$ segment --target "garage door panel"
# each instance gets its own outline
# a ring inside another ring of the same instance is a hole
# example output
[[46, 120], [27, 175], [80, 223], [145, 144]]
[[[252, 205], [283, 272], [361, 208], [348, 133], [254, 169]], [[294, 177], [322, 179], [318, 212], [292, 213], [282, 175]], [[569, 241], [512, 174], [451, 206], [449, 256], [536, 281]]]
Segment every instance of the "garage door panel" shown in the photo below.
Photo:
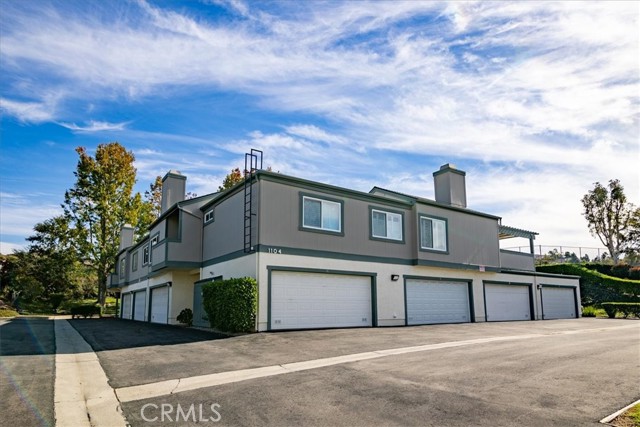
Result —
[[168, 310], [169, 288], [165, 286], [157, 288], [151, 290], [151, 316], [150, 321], [154, 323], [161, 323], [165, 324], [168, 323]]
[[122, 298], [122, 318], [127, 319], [131, 319], [132, 301], [132, 294], [124, 294]]
[[372, 326], [371, 278], [367, 276], [352, 276], [333, 274], [287, 272], [272, 272], [271, 289], [271, 329], [290, 329], [338, 327]]
[[146, 306], [146, 291], [134, 292], [134, 296], [133, 300], [134, 304], [133, 315], [133, 320], [144, 321]]
[[542, 286], [542, 298], [543, 318], [546, 320], [553, 319], [576, 318], [575, 292], [573, 288]]
[[491, 284], [485, 284], [485, 293], [486, 317], [487, 321], [508, 321], [531, 320], [530, 289], [528, 285], [513, 285]]
[[445, 323], [462, 323], [471, 321], [468, 286], [467, 282], [451, 282], [420, 280], [407, 280], [406, 287], [407, 319], [407, 324], [411, 325]]

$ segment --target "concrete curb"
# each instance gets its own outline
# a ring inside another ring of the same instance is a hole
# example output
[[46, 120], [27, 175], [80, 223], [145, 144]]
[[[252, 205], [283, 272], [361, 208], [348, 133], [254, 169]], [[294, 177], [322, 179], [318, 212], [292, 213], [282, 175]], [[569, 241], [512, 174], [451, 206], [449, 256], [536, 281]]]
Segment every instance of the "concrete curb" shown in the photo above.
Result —
[[640, 404], [640, 399], [639, 399], [616, 412], [600, 420], [599, 422], [603, 424], [608, 424], [623, 413], [634, 406], [638, 404]]

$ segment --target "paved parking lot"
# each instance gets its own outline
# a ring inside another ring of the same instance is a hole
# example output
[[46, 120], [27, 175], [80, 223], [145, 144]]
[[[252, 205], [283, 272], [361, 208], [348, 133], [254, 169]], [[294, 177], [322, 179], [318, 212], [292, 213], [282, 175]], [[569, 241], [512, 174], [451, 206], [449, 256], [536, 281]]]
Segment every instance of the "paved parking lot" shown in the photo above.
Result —
[[[588, 319], [527, 322], [489, 323], [390, 328], [327, 330], [268, 333], [229, 337], [196, 330], [110, 319], [91, 319], [69, 321], [95, 351], [110, 386], [120, 398], [126, 421], [133, 426], [238, 425], [329, 425], [538, 426], [574, 426], [597, 425], [597, 421], [640, 397], [640, 323], [636, 320]], [[52, 394], [53, 321], [21, 319], [0, 325], [2, 341], [2, 394], [7, 395], [1, 411], [11, 419], [29, 420], [19, 425], [53, 425]], [[40, 403], [35, 409], [19, 395], [14, 383]], [[131, 390], [152, 391], [152, 397], [138, 399]], [[240, 381], [256, 368], [267, 373]], [[19, 338], [29, 332], [33, 338]], [[180, 419], [175, 418], [180, 407]]]
[[45, 318], [19, 318], [15, 319], [0, 319], [0, 419], [13, 425], [26, 426], [54, 426], [53, 398], [54, 388], [54, 369], [55, 347], [53, 329], [53, 322]]
[[[211, 404], [219, 404], [220, 425], [502, 425], [561, 426], [594, 424], [603, 417], [640, 397], [640, 322], [629, 320], [591, 319], [425, 326], [401, 328], [348, 329], [257, 334], [225, 338], [203, 332], [188, 342], [160, 345], [163, 330], [172, 337], [179, 328], [153, 326], [107, 319], [100, 321], [76, 321], [71, 323], [96, 348], [115, 349], [98, 351], [98, 356], [112, 387], [119, 389], [130, 386], [182, 378], [397, 348], [497, 338], [504, 341], [480, 342], [452, 348], [431, 349], [249, 380], [123, 403], [127, 419], [133, 426], [148, 426], [140, 411], [146, 405], [146, 419], [160, 418], [152, 425], [203, 425], [199, 422], [175, 422], [175, 408], [204, 408], [205, 419]], [[124, 346], [110, 344], [91, 331], [118, 328], [140, 328], [139, 333]], [[160, 422], [162, 403], [174, 409], [171, 421]]]

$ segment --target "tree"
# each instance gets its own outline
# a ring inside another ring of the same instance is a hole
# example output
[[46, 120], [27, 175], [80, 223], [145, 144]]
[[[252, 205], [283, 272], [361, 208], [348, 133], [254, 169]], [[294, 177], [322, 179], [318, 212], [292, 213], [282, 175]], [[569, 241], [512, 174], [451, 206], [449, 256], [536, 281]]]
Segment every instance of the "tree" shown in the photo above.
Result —
[[160, 216], [161, 212], [162, 186], [162, 180], [160, 176], [157, 176], [154, 182], [149, 185], [149, 190], [145, 191], [144, 195], [144, 199], [141, 204], [135, 233], [138, 240], [143, 238], [147, 232], [150, 225]]
[[[138, 239], [143, 238], [149, 227], [161, 214], [162, 188], [162, 180], [161, 176], [157, 176], [154, 181], [144, 193], [144, 199], [141, 204], [138, 221], [136, 229], [136, 234]], [[184, 199], [188, 200], [197, 197], [197, 194], [192, 192], [187, 192]]]
[[221, 186], [217, 187], [219, 192], [227, 190], [231, 188], [235, 185], [243, 181], [244, 177], [241, 172], [239, 168], [234, 168], [230, 173], [226, 175]]
[[123, 224], [137, 224], [142, 201], [139, 193], [133, 194], [133, 187], [136, 180], [136, 170], [133, 165], [135, 159], [133, 154], [116, 142], [98, 145], [94, 158], [89, 155], [84, 147], [76, 148], [79, 158], [75, 173], [76, 181], [75, 186], [66, 192], [63, 206], [65, 214], [78, 233], [74, 243], [79, 256], [95, 271], [98, 283], [98, 302], [104, 306], [107, 287], [107, 278], [113, 269], [119, 245], [119, 234]]
[[608, 188], [598, 182], [594, 183], [594, 189], [588, 192], [581, 200], [584, 208], [583, 214], [587, 221], [590, 232], [593, 236], [597, 236], [609, 251], [614, 263], [618, 263], [620, 254], [629, 248], [633, 243], [632, 221], [637, 210], [633, 205], [627, 202], [623, 187], [618, 180], [609, 180]]

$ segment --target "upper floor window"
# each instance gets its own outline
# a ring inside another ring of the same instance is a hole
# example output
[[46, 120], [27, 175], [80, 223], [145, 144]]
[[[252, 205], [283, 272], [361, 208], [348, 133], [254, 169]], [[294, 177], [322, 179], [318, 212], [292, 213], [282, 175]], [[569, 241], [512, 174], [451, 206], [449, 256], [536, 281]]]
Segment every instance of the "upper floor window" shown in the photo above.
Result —
[[145, 265], [149, 263], [149, 247], [147, 244], [143, 249], [143, 265]]
[[302, 217], [302, 227], [307, 228], [340, 233], [342, 230], [342, 204], [339, 202], [316, 198], [307, 196], [303, 196]]
[[422, 216], [420, 218], [420, 247], [421, 249], [447, 252], [447, 222], [445, 219]]
[[151, 241], [151, 245], [153, 246], [157, 244], [159, 240], [159, 239], [158, 235], [156, 235], [152, 237]]
[[204, 216], [204, 223], [206, 223], [210, 222], [214, 220], [214, 210], [212, 209], [208, 211], [207, 211]]
[[124, 258], [120, 260], [120, 269], [119, 274], [120, 278], [124, 278], [125, 277], [126, 269], [126, 262]]
[[401, 214], [378, 210], [379, 209], [371, 209], [371, 227], [372, 237], [377, 238], [402, 241], [403, 237], [403, 219]]
[[137, 271], [138, 265], [138, 252], [135, 252], [132, 256], [132, 271]]

